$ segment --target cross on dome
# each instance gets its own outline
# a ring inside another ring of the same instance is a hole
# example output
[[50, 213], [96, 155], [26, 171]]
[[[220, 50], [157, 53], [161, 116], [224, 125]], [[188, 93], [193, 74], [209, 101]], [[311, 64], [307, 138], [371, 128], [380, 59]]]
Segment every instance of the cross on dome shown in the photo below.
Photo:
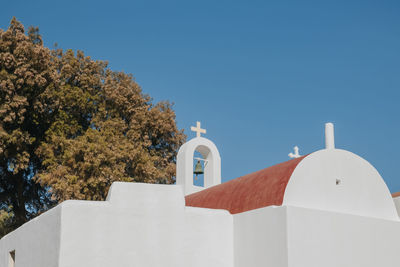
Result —
[[287, 155], [291, 158], [298, 158], [302, 155], [299, 154], [299, 150], [298, 146], [296, 146], [292, 149], [294, 149], [294, 153], [290, 153]]
[[205, 129], [201, 129], [201, 123], [198, 121], [197, 120], [196, 127], [192, 126], [191, 127], [191, 131], [196, 132], [196, 137], [201, 137], [202, 132], [204, 134], [206, 134], [206, 130]]

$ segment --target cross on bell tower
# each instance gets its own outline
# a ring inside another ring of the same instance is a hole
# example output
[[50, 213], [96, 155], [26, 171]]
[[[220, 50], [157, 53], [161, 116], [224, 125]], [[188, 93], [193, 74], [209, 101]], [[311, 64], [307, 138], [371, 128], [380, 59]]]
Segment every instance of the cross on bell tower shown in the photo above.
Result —
[[[191, 131], [196, 132], [196, 137], [188, 141], [181, 146], [177, 154], [176, 173], [176, 185], [182, 185], [186, 195], [197, 192], [215, 185], [221, 184], [221, 160], [219, 152], [214, 143], [205, 137], [201, 137], [201, 134], [205, 134], [206, 130], [201, 128], [201, 123], [197, 120], [196, 127], [192, 126]], [[193, 174], [198, 175], [202, 174], [203, 176], [202, 185], [195, 184]], [[195, 165], [193, 160], [198, 160]]]
[[206, 130], [205, 129], [201, 129], [201, 123], [198, 121], [197, 120], [196, 127], [192, 126], [191, 127], [191, 131], [196, 132], [196, 137], [201, 137], [202, 132], [204, 134], [206, 134]]

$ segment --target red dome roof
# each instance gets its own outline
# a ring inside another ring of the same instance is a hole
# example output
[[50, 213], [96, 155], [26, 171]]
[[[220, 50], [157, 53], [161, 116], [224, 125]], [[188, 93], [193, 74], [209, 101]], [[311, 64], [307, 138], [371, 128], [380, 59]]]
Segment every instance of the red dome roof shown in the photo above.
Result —
[[393, 193], [392, 196], [394, 198], [399, 197], [400, 196], [400, 192], [395, 192], [397, 193]]
[[301, 160], [307, 156], [302, 157], [290, 160], [270, 167], [209, 188], [203, 190], [186, 196], [186, 206], [228, 210], [232, 214], [238, 213], [273, 205], [281, 205], [283, 201], [284, 193], [288, 182], [294, 170]]

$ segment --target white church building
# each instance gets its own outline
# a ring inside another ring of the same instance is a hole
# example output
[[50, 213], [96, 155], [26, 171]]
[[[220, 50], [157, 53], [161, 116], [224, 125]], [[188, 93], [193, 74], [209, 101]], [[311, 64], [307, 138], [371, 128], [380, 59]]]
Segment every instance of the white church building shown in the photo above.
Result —
[[[23, 225], [0, 240], [0, 267], [326, 267], [361, 267], [400, 266], [400, 221], [399, 217], [400, 197], [393, 198], [380, 174], [369, 162], [351, 152], [335, 148], [332, 123], [325, 125], [326, 148], [304, 156], [298, 155], [298, 151], [290, 155], [293, 159], [221, 184], [221, 159], [215, 143], [199, 135], [205, 132], [199, 124], [191, 130], [197, 131], [197, 136], [180, 147], [177, 158], [177, 185], [163, 185], [115, 182], [111, 185], [106, 201], [66, 201]], [[194, 160], [204, 161], [204, 186], [195, 186], [193, 172], [202, 173], [194, 167]], [[201, 154], [201, 158], [194, 158], [196, 151]]]

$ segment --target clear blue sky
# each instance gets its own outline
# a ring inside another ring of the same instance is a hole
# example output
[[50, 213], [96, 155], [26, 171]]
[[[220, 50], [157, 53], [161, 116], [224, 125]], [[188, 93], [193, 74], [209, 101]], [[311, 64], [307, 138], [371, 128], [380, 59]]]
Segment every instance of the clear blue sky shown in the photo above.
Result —
[[302, 154], [324, 148], [324, 122], [335, 122], [336, 146], [351, 151], [370, 161], [380, 172], [392, 192], [400, 191], [400, 104], [400, 1], [394, 1], [152, 1], [2, 1], [0, 12], [0, 27], [5, 29], [14, 15], [27, 26], [39, 26], [46, 45], [51, 46], [56, 42], [63, 48], [81, 49], [92, 58], [109, 61], [111, 69], [132, 73], [145, 92], [152, 96], [156, 101], [167, 100], [174, 102], [179, 127], [184, 129], [189, 138], [195, 136], [188, 129], [199, 119], [208, 132], [206, 136], [215, 142], [221, 153], [223, 182], [286, 160], [294, 145], [298, 145]]

